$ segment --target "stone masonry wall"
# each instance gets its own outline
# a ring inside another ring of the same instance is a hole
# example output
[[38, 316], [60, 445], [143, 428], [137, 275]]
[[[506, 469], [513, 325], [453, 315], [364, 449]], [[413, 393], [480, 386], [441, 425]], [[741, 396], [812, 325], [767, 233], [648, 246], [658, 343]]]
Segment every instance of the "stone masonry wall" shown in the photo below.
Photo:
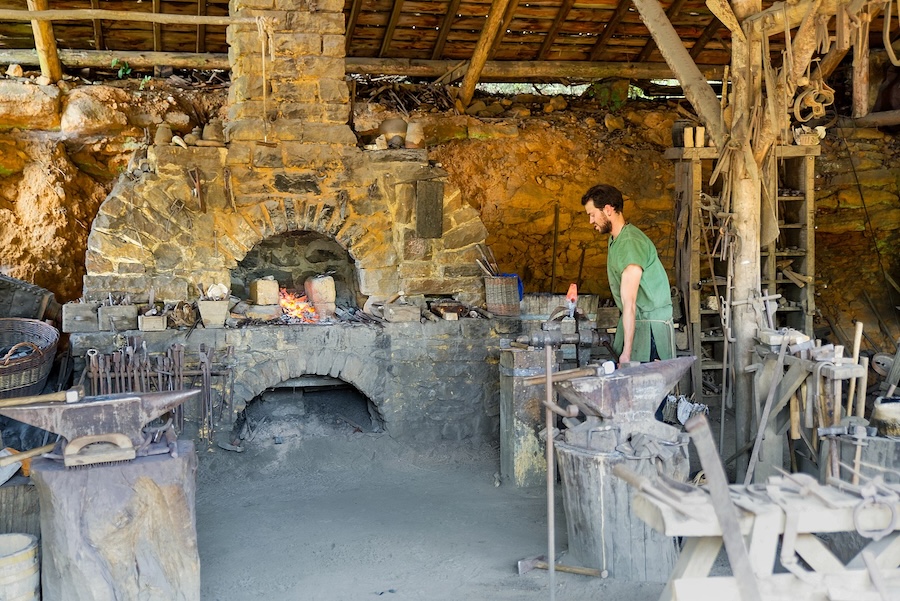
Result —
[[[443, 237], [425, 239], [416, 237], [416, 182], [424, 179], [446, 181], [446, 173], [429, 165], [424, 151], [393, 150], [366, 152], [356, 146], [356, 137], [348, 125], [350, 109], [348, 88], [344, 78], [342, 1], [235, 0], [230, 7], [234, 17], [259, 17], [260, 23], [232, 25], [228, 30], [232, 70], [225, 149], [207, 148], [151, 147], [143, 169], [136, 165], [101, 207], [90, 236], [86, 260], [85, 297], [104, 298], [108, 292], [127, 293], [142, 299], [153, 286], [159, 299], [174, 300], [195, 298], [196, 284], [228, 283], [230, 270], [261, 240], [284, 232], [306, 230], [329, 236], [345, 247], [356, 264], [361, 295], [387, 298], [397, 293], [451, 295], [472, 303], [484, 299], [475, 243], [483, 242], [488, 234], [477, 211], [462, 201], [458, 187], [444, 185]], [[198, 169], [202, 186], [199, 197], [190, 183], [189, 170]]]

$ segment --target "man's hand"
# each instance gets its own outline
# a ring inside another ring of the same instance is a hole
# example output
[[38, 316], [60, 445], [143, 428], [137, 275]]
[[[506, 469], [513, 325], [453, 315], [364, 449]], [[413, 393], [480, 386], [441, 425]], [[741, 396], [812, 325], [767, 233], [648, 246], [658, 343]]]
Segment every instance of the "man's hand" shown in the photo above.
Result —
[[623, 349], [619, 361], [620, 365], [629, 361], [632, 353], [636, 319], [636, 299], [643, 271], [638, 264], [630, 264], [623, 270], [620, 287], [620, 295], [622, 303]]

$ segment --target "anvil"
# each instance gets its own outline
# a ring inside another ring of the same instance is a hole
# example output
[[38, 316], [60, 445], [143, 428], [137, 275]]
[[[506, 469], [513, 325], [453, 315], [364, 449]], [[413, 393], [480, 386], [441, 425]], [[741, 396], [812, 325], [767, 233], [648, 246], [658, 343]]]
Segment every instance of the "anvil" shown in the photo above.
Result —
[[673, 359], [641, 364], [636, 366], [619, 369], [611, 374], [576, 378], [555, 382], [554, 386], [557, 392], [571, 403], [575, 404], [586, 415], [594, 416], [613, 417], [627, 413], [654, 412], [665, 396], [688, 370], [695, 361], [695, 357], [682, 357]]
[[[177, 407], [186, 401], [200, 395], [201, 389], [186, 390], [149, 393], [125, 393], [87, 397], [73, 403], [51, 403], [47, 402], [13, 407], [0, 408], [0, 414], [30, 425], [61, 435], [67, 442], [64, 449], [65, 466], [134, 459], [138, 449], [145, 444], [144, 426], [154, 419]], [[97, 449], [88, 449], [94, 443], [108, 443], [99, 445]]]

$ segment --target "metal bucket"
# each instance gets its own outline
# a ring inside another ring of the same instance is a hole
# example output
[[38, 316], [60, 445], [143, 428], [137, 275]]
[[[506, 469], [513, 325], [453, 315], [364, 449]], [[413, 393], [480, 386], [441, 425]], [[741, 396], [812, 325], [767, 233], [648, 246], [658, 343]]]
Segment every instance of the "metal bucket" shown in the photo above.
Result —
[[[579, 565], [608, 571], [610, 576], [618, 579], [665, 583], [674, 568], [678, 555], [675, 539], [658, 533], [632, 513], [631, 502], [634, 492], [624, 481], [613, 475], [612, 470], [617, 464], [625, 463], [630, 470], [649, 477], [655, 476], [656, 470], [653, 460], [630, 460], [621, 452], [604, 452], [594, 451], [557, 441], [555, 446], [563, 492], [563, 498], [567, 527], [569, 551]], [[683, 480], [689, 470], [686, 455], [668, 463], [669, 476]]]
[[5, 601], [40, 601], [40, 567], [38, 553], [38, 540], [34, 535], [13, 533], [15, 534], [0, 534], [0, 597]]

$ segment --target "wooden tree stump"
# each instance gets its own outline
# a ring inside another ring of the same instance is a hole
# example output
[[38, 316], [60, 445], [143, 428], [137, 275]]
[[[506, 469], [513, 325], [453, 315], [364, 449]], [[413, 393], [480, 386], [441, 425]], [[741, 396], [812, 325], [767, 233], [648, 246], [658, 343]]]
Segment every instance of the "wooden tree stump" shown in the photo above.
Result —
[[192, 441], [178, 441], [178, 458], [167, 455], [140, 458], [119, 464], [69, 469], [54, 461], [43, 459], [33, 462], [32, 478], [39, 493], [42, 543], [42, 586], [44, 598], [59, 601], [112, 601], [120, 599], [139, 599], [149, 601], [200, 601], [200, 578], [195, 519], [195, 477], [197, 462]]

